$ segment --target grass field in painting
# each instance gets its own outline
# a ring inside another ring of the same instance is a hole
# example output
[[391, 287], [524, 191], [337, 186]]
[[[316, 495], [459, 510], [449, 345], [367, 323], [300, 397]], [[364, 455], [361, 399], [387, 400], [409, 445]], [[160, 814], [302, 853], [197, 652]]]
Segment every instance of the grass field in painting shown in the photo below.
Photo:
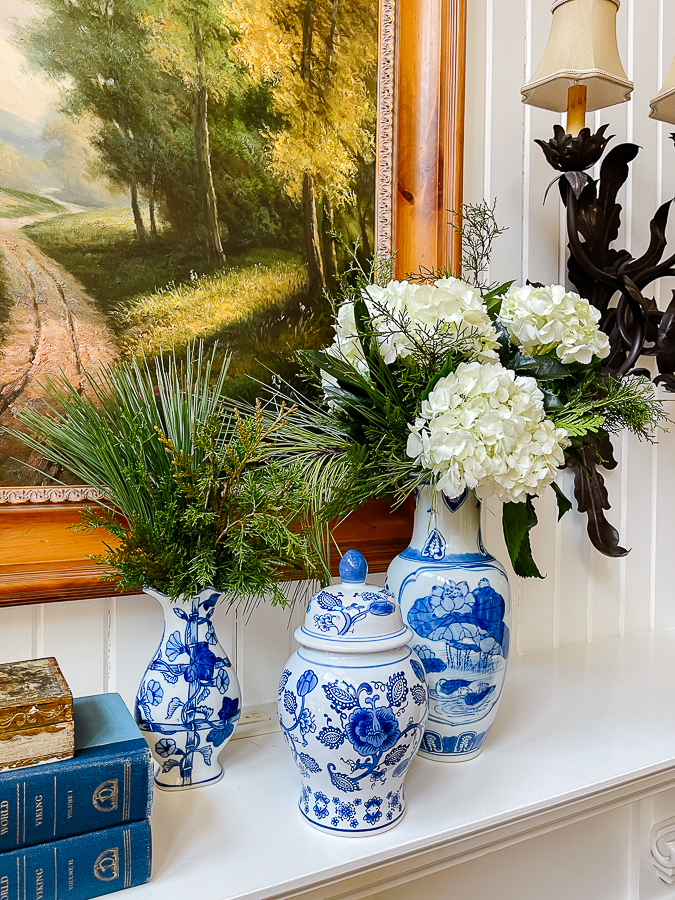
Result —
[[229, 258], [225, 267], [208, 267], [202, 262], [200, 248], [179, 241], [173, 233], [160, 232], [157, 240], [142, 247], [136, 242], [131, 211], [115, 208], [61, 216], [23, 228], [24, 232], [47, 254], [73, 274], [99, 306], [117, 335], [124, 354], [152, 356], [174, 345], [178, 350], [194, 337], [202, 337], [209, 344], [216, 340], [233, 354], [230, 370], [232, 393], [249, 396], [256, 390], [246, 375], [266, 380], [269, 368], [292, 380], [297, 367], [292, 360], [295, 349], [324, 346], [331, 338], [326, 302], [311, 310], [308, 298], [304, 265], [298, 255], [279, 249], [261, 249]]
[[177, 283], [189, 281], [191, 271], [202, 275], [202, 269], [196, 267], [200, 256], [195, 248], [170, 239], [160, 232], [158, 240], [141, 247], [136, 240], [131, 210], [126, 207], [121, 209], [100, 209], [60, 216], [24, 227], [23, 231], [46, 255], [53, 258], [78, 279], [106, 316], [110, 316], [121, 303], [138, 294], [147, 294], [159, 290], [173, 280]]
[[64, 207], [48, 198], [25, 192], [0, 187], [0, 218], [21, 218], [29, 216], [62, 212]]

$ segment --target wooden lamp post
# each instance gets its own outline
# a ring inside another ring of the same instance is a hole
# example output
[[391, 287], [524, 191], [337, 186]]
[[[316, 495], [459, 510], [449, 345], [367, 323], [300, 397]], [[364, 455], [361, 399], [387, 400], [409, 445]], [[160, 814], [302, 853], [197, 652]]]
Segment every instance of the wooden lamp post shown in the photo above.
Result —
[[555, 0], [552, 6], [553, 19], [549, 39], [542, 58], [531, 80], [522, 88], [523, 102], [539, 107], [559, 112], [567, 112], [567, 132], [575, 138], [585, 125], [585, 113], [629, 100], [634, 85], [627, 78], [619, 54], [616, 31], [616, 17], [620, 0]]

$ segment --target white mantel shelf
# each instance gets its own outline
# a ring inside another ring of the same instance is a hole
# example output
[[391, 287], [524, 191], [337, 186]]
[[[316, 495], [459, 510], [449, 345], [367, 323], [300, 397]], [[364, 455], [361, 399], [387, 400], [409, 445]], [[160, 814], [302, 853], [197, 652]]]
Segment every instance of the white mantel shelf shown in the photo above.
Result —
[[152, 882], [129, 892], [129, 900], [176, 897], [212, 900], [262, 900], [300, 898], [311, 900], [357, 900], [481, 855], [675, 787], [675, 629], [514, 658], [511, 662], [501, 710], [480, 757], [461, 764], [443, 764], [417, 758], [406, 780], [407, 812], [401, 824], [387, 833], [363, 838], [336, 837], [318, 832], [305, 823], [297, 808], [300, 778], [279, 733], [229, 743], [221, 757], [226, 774], [218, 785], [176, 793], [156, 791], [153, 815], [154, 863]]

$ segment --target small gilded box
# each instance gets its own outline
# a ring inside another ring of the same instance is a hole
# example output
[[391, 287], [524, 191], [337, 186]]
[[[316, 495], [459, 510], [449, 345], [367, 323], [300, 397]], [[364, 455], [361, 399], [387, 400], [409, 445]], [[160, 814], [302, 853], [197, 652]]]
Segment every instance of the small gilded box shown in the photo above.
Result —
[[74, 753], [73, 697], [55, 658], [45, 658], [4, 664], [0, 665], [0, 772], [12, 769], [72, 758]]

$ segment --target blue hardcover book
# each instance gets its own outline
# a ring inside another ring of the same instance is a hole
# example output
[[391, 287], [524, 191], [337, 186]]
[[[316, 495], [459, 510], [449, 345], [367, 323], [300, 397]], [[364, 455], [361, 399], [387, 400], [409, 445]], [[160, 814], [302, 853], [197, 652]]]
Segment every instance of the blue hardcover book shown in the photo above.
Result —
[[151, 874], [151, 837], [149, 821], [145, 820], [0, 854], [0, 897], [10, 900], [85, 900], [147, 882]]
[[75, 756], [69, 760], [0, 773], [0, 852], [94, 831], [149, 817], [152, 803], [153, 769], [150, 751], [131, 714], [118, 694], [106, 694], [74, 699]]

